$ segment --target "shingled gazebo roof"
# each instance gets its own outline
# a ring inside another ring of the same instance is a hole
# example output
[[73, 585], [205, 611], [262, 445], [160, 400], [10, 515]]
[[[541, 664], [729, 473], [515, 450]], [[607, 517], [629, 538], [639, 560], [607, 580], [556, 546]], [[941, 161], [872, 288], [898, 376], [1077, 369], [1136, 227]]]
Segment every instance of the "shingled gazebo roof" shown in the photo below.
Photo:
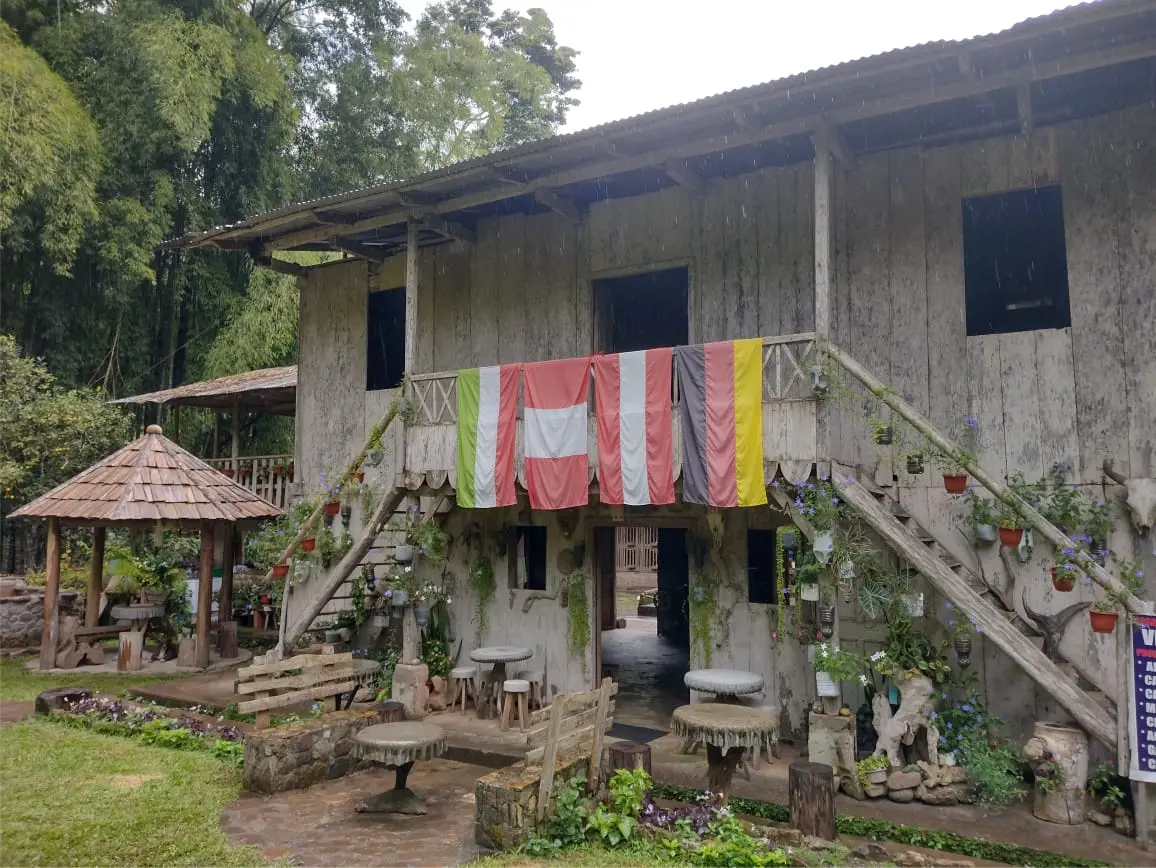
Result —
[[282, 513], [277, 507], [238, 484], [165, 437], [160, 426], [150, 425], [143, 436], [12, 513], [11, 518], [59, 518], [62, 522], [98, 525], [151, 523], [184, 524], [205, 522], [252, 522], [276, 517]]

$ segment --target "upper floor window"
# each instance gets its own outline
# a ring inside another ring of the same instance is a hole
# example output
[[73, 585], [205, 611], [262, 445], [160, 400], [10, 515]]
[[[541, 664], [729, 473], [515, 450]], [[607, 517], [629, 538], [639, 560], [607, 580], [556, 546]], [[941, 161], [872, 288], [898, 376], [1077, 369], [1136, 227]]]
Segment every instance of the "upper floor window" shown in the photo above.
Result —
[[1052, 186], [963, 199], [963, 231], [967, 336], [971, 336], [1069, 327], [1071, 323], [1067, 266], [1061, 191], [1058, 186]]
[[593, 281], [596, 350], [601, 353], [628, 352], [684, 345], [689, 342], [689, 268], [681, 267]]
[[370, 292], [368, 296], [367, 323], [367, 354], [366, 391], [397, 388], [401, 384], [404, 374], [405, 342], [405, 288], [398, 288], [384, 291]]

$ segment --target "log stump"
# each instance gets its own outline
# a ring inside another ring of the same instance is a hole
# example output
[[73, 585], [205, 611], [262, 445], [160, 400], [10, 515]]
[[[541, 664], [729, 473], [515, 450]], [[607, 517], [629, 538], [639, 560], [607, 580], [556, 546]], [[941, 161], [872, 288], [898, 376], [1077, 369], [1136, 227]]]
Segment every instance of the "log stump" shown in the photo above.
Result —
[[652, 767], [651, 748], [649, 744], [625, 741], [609, 746], [609, 753], [610, 775], [619, 769], [635, 770], [640, 768], [645, 770], [648, 774], [652, 774]]
[[143, 648], [143, 631], [128, 630], [119, 634], [118, 671], [139, 671], [142, 667], [141, 659]]
[[836, 836], [835, 791], [834, 771], [832, 767], [821, 763], [805, 762], [794, 762], [789, 765], [789, 825], [806, 835], [810, 835], [824, 840], [833, 841]]
[[405, 706], [402, 702], [395, 700], [386, 700], [377, 704], [377, 711], [380, 723], [385, 723], [404, 722], [406, 719]]
[[1058, 777], [1059, 781], [1053, 784], [1046, 793], [1037, 784], [1033, 790], [1033, 813], [1036, 818], [1057, 824], [1078, 825], [1084, 823], [1086, 814], [1085, 793], [1089, 763], [1089, 746], [1087, 733], [1077, 727], [1041, 722], [1036, 722], [1032, 737], [1023, 745], [1024, 756], [1031, 766], [1037, 781]]

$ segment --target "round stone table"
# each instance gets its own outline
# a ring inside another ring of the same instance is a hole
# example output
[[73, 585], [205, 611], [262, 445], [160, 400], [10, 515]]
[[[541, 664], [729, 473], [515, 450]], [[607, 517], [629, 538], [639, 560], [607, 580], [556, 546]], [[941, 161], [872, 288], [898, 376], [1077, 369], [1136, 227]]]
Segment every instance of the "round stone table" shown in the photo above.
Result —
[[[684, 676], [684, 686], [699, 692], [713, 694], [713, 702], [739, 704], [738, 696], [753, 694], [762, 691], [764, 687], [764, 677], [757, 673], [728, 669], [699, 669], [688, 671]], [[679, 750], [683, 755], [696, 752], [699, 744], [698, 740], [686, 739]]]
[[498, 711], [497, 705], [500, 697], [501, 685], [507, 678], [506, 663], [522, 661], [531, 658], [534, 653], [529, 648], [514, 646], [492, 646], [475, 649], [470, 654], [470, 659], [475, 662], [493, 664], [493, 668], [486, 676], [481, 685], [476, 706], [479, 718], [485, 718], [492, 715], [496, 718]]
[[407, 777], [415, 761], [431, 760], [446, 753], [446, 739], [443, 729], [432, 724], [415, 721], [406, 721], [372, 725], [360, 731], [357, 735], [353, 751], [355, 758], [371, 761], [395, 770], [395, 783], [393, 788], [357, 805], [356, 811], [363, 813], [383, 813], [426, 814], [427, 809], [423, 801], [407, 787]]
[[672, 717], [672, 732], [689, 741], [703, 741], [707, 747], [709, 789], [722, 797], [722, 804], [726, 803], [734, 774], [748, 750], [773, 747], [777, 740], [777, 721], [771, 713], [762, 709], [727, 703], [712, 702], [681, 706], [674, 711]]
[[111, 618], [119, 621], [128, 620], [131, 624], [131, 632], [138, 635], [127, 647], [129, 651], [128, 660], [124, 659], [125, 642], [122, 637], [121, 652], [118, 656], [118, 671], [139, 671], [142, 667], [142, 655], [144, 643], [144, 634], [150, 619], [163, 617], [166, 613], [164, 604], [144, 603], [134, 603], [113, 606], [110, 611]]

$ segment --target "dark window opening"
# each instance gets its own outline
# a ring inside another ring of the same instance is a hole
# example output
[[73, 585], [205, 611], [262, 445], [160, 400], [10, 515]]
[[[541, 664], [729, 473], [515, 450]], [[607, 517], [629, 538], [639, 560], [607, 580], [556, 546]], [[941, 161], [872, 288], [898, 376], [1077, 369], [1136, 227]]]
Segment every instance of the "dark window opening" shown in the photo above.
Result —
[[963, 199], [963, 230], [967, 335], [972, 336], [1069, 327], [1071, 323], [1067, 266], [1061, 193], [1059, 186], [1053, 186]]
[[405, 288], [368, 293], [366, 390], [371, 391], [398, 388], [404, 376], [405, 336]]
[[683, 345], [689, 343], [689, 270], [682, 267], [594, 281], [593, 287], [596, 321], [596, 350], [601, 353], [627, 352]]
[[777, 551], [776, 530], [747, 530], [747, 559], [748, 603], [775, 604], [775, 578], [777, 570]]
[[512, 533], [512, 543], [509, 550], [509, 582], [511, 588], [546, 591], [547, 537], [547, 529], [543, 526], [517, 526]]

